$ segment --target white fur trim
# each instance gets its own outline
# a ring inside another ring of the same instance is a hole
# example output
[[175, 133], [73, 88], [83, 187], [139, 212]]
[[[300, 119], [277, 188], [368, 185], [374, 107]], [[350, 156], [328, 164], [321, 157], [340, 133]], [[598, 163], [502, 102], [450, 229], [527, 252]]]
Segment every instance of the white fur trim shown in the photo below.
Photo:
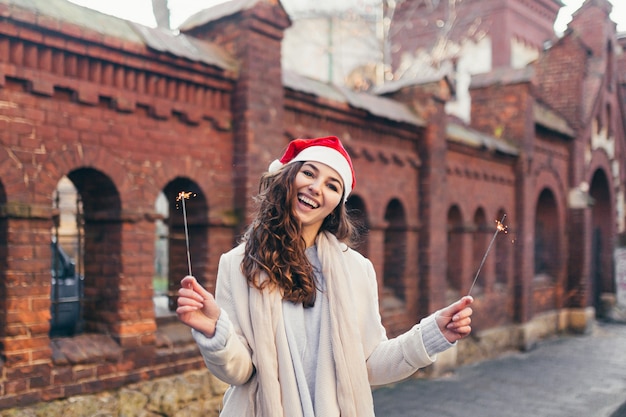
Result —
[[344, 202], [352, 190], [353, 179], [350, 165], [344, 156], [336, 150], [326, 146], [312, 146], [303, 150], [299, 153], [289, 162], [300, 161], [310, 161], [319, 162], [327, 165], [336, 171], [340, 176], [343, 182], [344, 190]]
[[269, 173], [273, 173], [277, 171], [284, 165], [280, 162], [281, 161], [277, 159], [273, 161], [272, 162], [269, 166], [268, 171]]

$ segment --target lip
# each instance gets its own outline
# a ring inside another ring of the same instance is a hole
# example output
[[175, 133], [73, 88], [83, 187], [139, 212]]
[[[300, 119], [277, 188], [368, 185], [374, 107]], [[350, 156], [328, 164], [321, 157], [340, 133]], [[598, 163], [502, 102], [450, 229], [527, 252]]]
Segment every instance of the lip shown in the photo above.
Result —
[[[299, 193], [297, 197], [298, 204], [310, 210], [312, 210], [317, 209], [321, 207], [321, 203], [310, 195], [306, 193]], [[317, 207], [312, 207], [301, 200], [301, 198], [305, 198], [307, 200], [314, 202]]]

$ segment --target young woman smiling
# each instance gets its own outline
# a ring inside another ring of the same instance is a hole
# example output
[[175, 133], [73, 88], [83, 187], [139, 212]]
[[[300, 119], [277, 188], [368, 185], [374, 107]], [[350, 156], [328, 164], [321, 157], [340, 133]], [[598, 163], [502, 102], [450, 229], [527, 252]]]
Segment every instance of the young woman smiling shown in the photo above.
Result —
[[356, 183], [352, 160], [337, 137], [292, 140], [281, 158], [273, 162], [261, 179], [257, 199], [258, 211], [239, 245], [220, 258], [215, 297], [190, 276], [182, 278], [177, 313], [181, 321], [190, 326], [206, 365], [213, 374], [230, 385], [224, 397], [223, 417], [372, 417], [374, 413], [371, 385], [388, 384], [405, 378], [434, 361], [437, 355], [471, 332], [472, 297], [465, 297], [425, 318], [404, 334], [392, 339], [387, 338], [379, 313], [376, 275], [371, 262], [349, 247], [356, 237], [356, 230], [347, 213], [345, 203]]

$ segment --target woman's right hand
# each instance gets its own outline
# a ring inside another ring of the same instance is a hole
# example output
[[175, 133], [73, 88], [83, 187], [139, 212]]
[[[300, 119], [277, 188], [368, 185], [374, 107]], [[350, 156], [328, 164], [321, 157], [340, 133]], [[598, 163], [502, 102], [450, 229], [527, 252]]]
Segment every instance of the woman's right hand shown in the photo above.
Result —
[[202, 287], [193, 276], [185, 276], [181, 282], [181, 287], [178, 292], [179, 296], [177, 302], [178, 306], [176, 312], [178, 317], [181, 322], [202, 333], [209, 338], [215, 334], [216, 323], [219, 318], [221, 311], [212, 294]]

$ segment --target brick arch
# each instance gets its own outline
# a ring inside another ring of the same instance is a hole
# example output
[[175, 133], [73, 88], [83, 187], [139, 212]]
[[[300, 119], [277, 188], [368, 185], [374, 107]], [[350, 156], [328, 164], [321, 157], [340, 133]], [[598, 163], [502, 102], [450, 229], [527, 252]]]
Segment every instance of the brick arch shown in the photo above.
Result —
[[449, 209], [456, 206], [462, 214], [463, 220], [463, 226], [465, 229], [465, 233], [467, 233], [469, 229], [470, 217], [468, 213], [472, 213], [476, 211], [478, 207], [473, 200], [467, 199], [461, 199], [455, 200], [451, 199], [449, 206]]
[[25, 175], [24, 164], [13, 154], [8, 152], [7, 147], [2, 147], [0, 150], [0, 180], [4, 182], [3, 191], [5, 194], [6, 202], [15, 199], [14, 196], [27, 194], [29, 185], [25, 180]]
[[[613, 219], [617, 219], [616, 198], [610, 158], [605, 149], [600, 148], [594, 151], [588, 167], [588, 183], [590, 197], [596, 202], [592, 207], [592, 243], [591, 276], [596, 275], [593, 284], [593, 288], [598, 290], [589, 295], [593, 298], [588, 301], [593, 302], [598, 308], [600, 292], [614, 292], [615, 281], [613, 275], [613, 256], [610, 249], [616, 238], [616, 226]], [[596, 253], [599, 247], [600, 252]]]
[[534, 210], [535, 218], [534, 217], [535, 230], [537, 227], [537, 209], [539, 205], [541, 196], [545, 196], [547, 190], [553, 197], [553, 201], [554, 207], [552, 219], [554, 232], [557, 234], [555, 246], [552, 250], [556, 251], [559, 258], [557, 264], [551, 266], [551, 271], [553, 283], [562, 286], [567, 272], [567, 263], [565, 257], [561, 258], [560, 255], [566, 253], [565, 225], [567, 204], [567, 197], [565, 187], [557, 173], [551, 169], [542, 169], [536, 177], [535, 188], [536, 192], [535, 197]]
[[611, 165], [611, 160], [605, 149], [599, 148], [592, 152], [591, 160], [587, 166], [586, 172], [587, 170], [586, 178], [587, 184], [591, 184], [594, 175], [600, 170], [604, 172], [606, 176], [611, 194], [611, 201], [614, 201], [615, 197], [613, 193], [614, 188], [613, 179], [612, 175], [608, 174], [612, 172]]
[[[207, 196], [196, 182], [186, 177], [175, 177], [162, 190], [169, 205], [168, 218], [164, 219], [168, 229], [168, 307], [171, 312], [176, 309], [177, 292], [180, 286], [180, 281], [184, 276], [189, 274], [189, 262], [191, 266], [191, 272], [205, 288], [213, 293], [215, 286], [215, 282], [209, 282], [209, 275], [209, 207]], [[188, 198], [183, 199], [181, 193], [187, 193]], [[185, 229], [185, 219], [188, 225]]]
[[[127, 320], [120, 315], [120, 306], [124, 299], [129, 297], [125, 293], [135, 291], [143, 286], [125, 286], [121, 283], [124, 274], [133, 275], [133, 271], [123, 264], [122, 253], [129, 254], [122, 246], [122, 224], [129, 220], [124, 208], [122, 191], [126, 190], [127, 199], [137, 199], [136, 195], [130, 193], [135, 187], [130, 184], [131, 178], [127, 174], [128, 170], [114, 155], [104, 148], [76, 143], [59, 150], [49, 152], [41, 163], [43, 169], [33, 177], [35, 188], [33, 199], [37, 204], [53, 207], [51, 199], [62, 177], [67, 176], [73, 184], [82, 202], [83, 212], [82, 225], [81, 258], [76, 260], [82, 263], [84, 284], [82, 309], [78, 331], [89, 333], [102, 333], [109, 334], [120, 341], [124, 338], [122, 321]], [[133, 237], [125, 240], [128, 245], [133, 245]]]
[[540, 275], [553, 282], [556, 280], [561, 265], [564, 264], [562, 256], [563, 251], [561, 250], [563, 243], [560, 233], [561, 230], [558, 219], [558, 205], [556, 197], [553, 191], [549, 188], [543, 188], [540, 193], [535, 204], [535, 227], [534, 240], [535, 244], [534, 255], [534, 272], [536, 277]]
[[512, 263], [512, 248], [511, 243], [506, 235], [508, 234], [508, 227], [510, 216], [504, 208], [500, 208], [496, 217], [497, 221], [502, 223], [504, 230], [501, 230], [496, 237], [495, 244], [495, 282], [500, 288], [502, 290], [510, 286], [510, 284], [512, 277], [512, 271], [511, 267]]
[[447, 217], [447, 272], [446, 277], [448, 290], [454, 292], [448, 299], [456, 299], [463, 287], [462, 277], [464, 276], [464, 248], [465, 224], [462, 211], [458, 205], [455, 204], [449, 207]]
[[551, 169], [543, 169], [538, 172], [535, 178], [535, 188], [536, 192], [535, 197], [535, 207], [541, 192], [545, 189], [549, 189], [554, 194], [557, 206], [557, 211], [560, 229], [563, 230], [565, 225], [565, 214], [567, 198], [567, 189], [557, 172]]
[[396, 297], [405, 300], [406, 296], [405, 291], [406, 287], [405, 282], [407, 239], [407, 224], [405, 208], [398, 199], [393, 199], [386, 205], [385, 216], [385, 220], [387, 225], [384, 238], [384, 257], [383, 280], [384, 286], [392, 289]]
[[[483, 257], [484, 257], [489, 243], [490, 232], [489, 234], [486, 210], [482, 206], [478, 206], [474, 212], [472, 220], [473, 231], [472, 240], [472, 274], [470, 278], [471, 280], [468, 285], [472, 283], [479, 271]], [[481, 279], [477, 279], [474, 287], [476, 292], [480, 292], [484, 287], [485, 280]]]
[[559, 307], [560, 295], [564, 290], [567, 267], [565, 224], [563, 211], [565, 203], [557, 194], [558, 190], [554, 187], [544, 187], [539, 191], [534, 204], [533, 261], [533, 279], [531, 287], [533, 291], [533, 312], [536, 314], [544, 311], [548, 311]]
[[[558, 175], [552, 170], [544, 169], [536, 176], [535, 210], [535, 219], [534, 223], [537, 224], [536, 211], [542, 195], [547, 191], [553, 196], [554, 202], [554, 225], [555, 229], [558, 233], [558, 248], [554, 249], [564, 253], [565, 241], [564, 233], [565, 229], [566, 207], [567, 201], [566, 191]], [[559, 283], [561, 278], [565, 275], [565, 263], [563, 259], [559, 264], [558, 271], [554, 271], [556, 279]]]
[[78, 168], [68, 171], [67, 176], [73, 183], [82, 202], [83, 212], [82, 226], [84, 230], [83, 247], [83, 258], [80, 262], [84, 263], [84, 290], [83, 313], [84, 328], [85, 332], [110, 333], [117, 337], [115, 330], [118, 325], [118, 312], [122, 292], [120, 288], [123, 268], [122, 261], [122, 208], [120, 195], [113, 181], [105, 174], [95, 168]]
[[370, 228], [370, 224], [368, 216], [369, 214], [364, 200], [357, 194], [352, 194], [347, 200], [346, 205], [348, 212], [359, 232], [359, 240], [357, 243], [355, 248], [366, 257], [368, 257], [369, 245], [368, 233]]
[[111, 184], [117, 190], [121, 204], [130, 200], [137, 199], [137, 189], [130, 183], [131, 179], [128, 174], [128, 168], [120, 162], [120, 158], [114, 155], [104, 148], [80, 144], [75, 144], [66, 148], [48, 153], [43, 163], [45, 170], [36, 179], [36, 187], [38, 196], [48, 199], [56, 188], [59, 180], [70, 172], [84, 168], [90, 168], [99, 172], [108, 179]]
[[592, 176], [589, 186], [589, 193], [593, 201], [591, 212], [591, 238], [590, 269], [591, 291], [589, 291], [590, 301], [596, 308], [596, 312], [601, 316], [604, 312], [601, 301], [602, 293], [616, 293], [614, 274], [613, 255], [612, 247], [616, 237], [615, 225], [616, 213], [610, 177], [605, 170], [598, 168]]

